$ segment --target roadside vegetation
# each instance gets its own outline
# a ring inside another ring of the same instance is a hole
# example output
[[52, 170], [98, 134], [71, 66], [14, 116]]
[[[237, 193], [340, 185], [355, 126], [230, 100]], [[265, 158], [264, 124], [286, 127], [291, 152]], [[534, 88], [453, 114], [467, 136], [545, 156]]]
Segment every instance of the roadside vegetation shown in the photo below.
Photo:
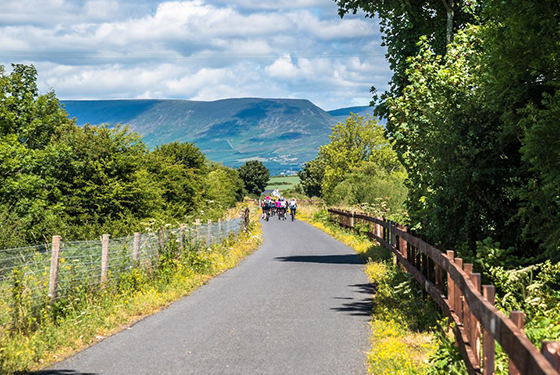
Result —
[[54, 92], [39, 94], [37, 87], [37, 72], [33, 66], [14, 64], [9, 74], [0, 66], [0, 256], [0, 288], [2, 292], [2, 320], [0, 328], [0, 374], [8, 374], [41, 368], [122, 329], [187, 294], [213, 276], [237, 264], [240, 259], [257, 248], [261, 240], [258, 222], [255, 215], [247, 232], [209, 247], [198, 241], [190, 241], [182, 251], [171, 237], [147, 266], [141, 262], [123, 264], [125, 257], [113, 252], [113, 259], [123, 259], [123, 263], [110, 269], [110, 279], [100, 287], [95, 287], [100, 280], [79, 269], [80, 262], [93, 254], [80, 255], [74, 264], [66, 264], [63, 251], [59, 265], [79, 281], [65, 287], [64, 295], [50, 303], [46, 292], [37, 298], [37, 290], [46, 290], [49, 271], [20, 259], [20, 263], [13, 261], [20, 251], [43, 256], [53, 235], [59, 235], [68, 243], [97, 239], [103, 234], [109, 234], [112, 238], [129, 236], [133, 233], [177, 227], [181, 223], [222, 218], [232, 209], [237, 217], [247, 190], [237, 171], [209, 161], [194, 144], [173, 142], [150, 150], [143, 144], [139, 135], [122, 126], [77, 126], [60, 106]]
[[[299, 175], [305, 194], [323, 198], [327, 205], [369, 212], [407, 225], [435, 245], [452, 250], [482, 274], [482, 283], [496, 285], [496, 306], [506, 314], [515, 309], [526, 312], [525, 334], [539, 347], [541, 340], [560, 341], [560, 182], [560, 145], [557, 137], [560, 105], [558, 24], [560, 20], [557, 1], [516, 0], [507, 2], [495, 0], [478, 0], [462, 2], [427, 0], [412, 4], [396, 1], [375, 2], [358, 0], [337, 0], [340, 16], [360, 10], [379, 20], [389, 62], [394, 73], [388, 91], [379, 96], [372, 87], [376, 115], [387, 119], [386, 130], [379, 127], [374, 120], [353, 116], [335, 127], [329, 144], [321, 147], [318, 157], [305, 165]], [[432, 357], [432, 367], [453, 373], [445, 355]], [[507, 367], [498, 347], [497, 374], [507, 373]]]
[[215, 219], [244, 198], [244, 186], [237, 171], [208, 161], [200, 150], [192, 144], [176, 142], [160, 146], [151, 151], [143, 143], [140, 136], [124, 127], [90, 126], [78, 127], [61, 108], [54, 92], [39, 94], [36, 83], [37, 73], [33, 66], [15, 64], [9, 74], [0, 68], [0, 249], [39, 243], [48, 243], [52, 235], [60, 235], [65, 239], [83, 240], [97, 238], [106, 232], [114, 237], [129, 234], [142, 228], [146, 222], [173, 223], [186, 222], [193, 218]]
[[412, 277], [393, 264], [392, 257], [388, 251], [362, 234], [345, 230], [335, 224], [328, 222], [325, 209], [318, 206], [302, 206], [298, 212], [300, 218], [351, 247], [367, 261], [364, 270], [374, 287], [370, 340], [371, 348], [367, 355], [368, 370], [370, 374], [380, 375], [385, 374], [440, 374], [461, 373], [463, 366], [458, 351], [453, 345], [452, 335], [448, 330], [446, 324], [434, 303], [429, 299], [423, 297], [421, 290]]
[[175, 241], [168, 241], [153, 267], [147, 267], [136, 264], [133, 269], [126, 268], [111, 277], [108, 283], [101, 288], [92, 288], [85, 284], [76, 284], [67, 294], [63, 300], [56, 300], [52, 306], [48, 304], [37, 314], [30, 299], [29, 281], [35, 275], [23, 272], [14, 275], [10, 293], [10, 322], [0, 329], [0, 374], [10, 374], [39, 369], [64, 358], [110, 335], [122, 330], [146, 316], [159, 311], [166, 306], [191, 292], [208, 281], [212, 277], [238, 264], [240, 260], [258, 248], [262, 240], [258, 216], [254, 210], [247, 232], [208, 247], [202, 242], [190, 242], [182, 252]]

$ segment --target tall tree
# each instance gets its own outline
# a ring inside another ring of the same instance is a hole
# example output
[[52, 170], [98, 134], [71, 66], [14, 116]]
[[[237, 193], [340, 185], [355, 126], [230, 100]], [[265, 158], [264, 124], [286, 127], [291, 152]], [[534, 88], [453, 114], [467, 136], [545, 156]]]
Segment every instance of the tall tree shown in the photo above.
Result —
[[245, 188], [249, 194], [254, 194], [258, 195], [263, 191], [267, 184], [270, 178], [270, 174], [269, 170], [265, 167], [263, 163], [257, 160], [250, 160], [238, 168], [238, 173], [244, 184]]
[[[451, 42], [455, 31], [462, 28], [468, 23], [473, 21], [479, 9], [477, 0], [467, 0], [458, 5], [452, 0], [421, 0], [412, 2], [407, 0], [335, 0], [341, 17], [349, 13], [356, 14], [360, 9], [366, 13], [366, 17], [379, 19], [382, 35], [383, 45], [387, 47], [387, 59], [393, 72], [393, 76], [390, 83], [390, 90], [379, 98], [374, 94], [374, 101], [380, 100], [379, 106], [376, 107], [377, 115], [387, 116], [387, 108], [384, 104], [385, 98], [399, 96], [404, 88], [409, 82], [407, 78], [408, 58], [416, 55], [419, 51], [418, 40], [424, 35], [435, 52], [442, 55], [446, 53], [446, 45]], [[375, 87], [372, 87], [372, 93], [376, 91]]]

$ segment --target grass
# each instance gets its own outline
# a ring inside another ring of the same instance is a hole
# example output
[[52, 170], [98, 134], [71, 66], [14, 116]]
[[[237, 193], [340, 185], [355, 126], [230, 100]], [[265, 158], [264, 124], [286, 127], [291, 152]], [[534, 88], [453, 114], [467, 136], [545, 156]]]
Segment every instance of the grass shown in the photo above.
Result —
[[317, 207], [303, 206], [298, 211], [299, 218], [332, 236], [352, 248], [368, 260], [364, 270], [370, 281], [375, 285], [374, 304], [371, 317], [371, 348], [367, 354], [368, 370], [370, 374], [461, 374], [463, 369], [455, 365], [460, 359], [449, 335], [445, 323], [440, 321], [440, 315], [435, 306], [429, 299], [425, 299], [412, 277], [393, 264], [392, 256], [388, 251], [366, 237], [343, 229], [327, 221], [326, 212]]
[[[256, 211], [252, 216], [252, 222], [247, 233], [242, 233], [239, 237], [208, 248], [198, 248], [184, 253], [179, 257], [160, 257], [160, 270], [155, 275], [137, 268], [122, 275], [117, 283], [109, 284], [104, 289], [94, 292], [82, 291], [76, 301], [71, 301], [56, 307], [67, 310], [55, 316], [52, 311], [46, 310], [40, 320], [41, 324], [37, 324], [31, 329], [25, 323], [20, 326], [10, 325], [0, 329], [0, 374], [10, 374], [35, 370], [45, 367], [89, 346], [102, 339], [126, 328], [143, 318], [159, 311], [175, 301], [189, 294], [215, 276], [235, 266], [246, 256], [256, 250], [262, 241], [261, 230]], [[19, 316], [21, 321], [27, 318]], [[19, 309], [20, 314], [26, 309]]]
[[296, 175], [297, 176], [277, 176], [271, 177], [265, 189], [268, 190], [273, 190], [277, 189], [280, 191], [292, 189], [296, 185], [300, 183], [300, 178]]

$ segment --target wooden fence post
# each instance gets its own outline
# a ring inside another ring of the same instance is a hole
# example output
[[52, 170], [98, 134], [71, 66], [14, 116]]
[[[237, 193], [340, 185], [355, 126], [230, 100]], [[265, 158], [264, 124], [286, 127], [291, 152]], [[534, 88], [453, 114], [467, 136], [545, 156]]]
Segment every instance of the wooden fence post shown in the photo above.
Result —
[[560, 342], [547, 341], [543, 341], [541, 351], [544, 356], [549, 362], [555, 370], [560, 370]]
[[[473, 317], [470, 311], [470, 307], [464, 299], [463, 304], [463, 322], [464, 330], [467, 336], [468, 341], [471, 346], [474, 352], [473, 340], [472, 333], [473, 333], [472, 328], [472, 323], [471, 321]], [[469, 279], [472, 276], [473, 264], [469, 263], [463, 263], [463, 268]], [[476, 359], [476, 354], [475, 357]]]
[[[471, 332], [471, 346], [477, 361], [480, 365], [481, 351], [481, 326], [479, 322], [476, 318], [472, 313], [469, 307], [470, 315], [470, 326], [469, 328]], [[476, 291], [481, 292], [481, 273], [472, 273], [471, 278]]]
[[[448, 272], [447, 277], [447, 292], [448, 302], [451, 308], [451, 310], [455, 311], [456, 310], [455, 305], [455, 287], [453, 279], [452, 279], [450, 274]], [[454, 251], [452, 250], [447, 250], [446, 252], [449, 260], [452, 264], [454, 261]]]
[[354, 222], [355, 218], [354, 217], [354, 211], [352, 211], [350, 215], [350, 219], [349, 226], [352, 228], [354, 228]]
[[[492, 333], [487, 330], [484, 330], [483, 343], [483, 375], [494, 375], [495, 371], [495, 342]], [[495, 304], [495, 287], [492, 285], [484, 285], [483, 288], [483, 295], [490, 304], [493, 305]]]
[[141, 236], [139, 232], [135, 232], [134, 234], [133, 245], [133, 261], [138, 261], [139, 259], [140, 240], [140, 236]]
[[181, 253], [185, 252], [184, 251], [185, 241], [185, 226], [184, 224], [180, 224], [179, 227], [179, 248]]
[[102, 237], [102, 252], [101, 273], [101, 284], [105, 284], [107, 281], [108, 271], [109, 249], [109, 238], [110, 238], [109, 234], [104, 234]]
[[[454, 284], [455, 288], [455, 305], [456, 311], [455, 311], [459, 319], [459, 322], [464, 323], [463, 310], [462, 293], [458, 286]], [[461, 258], [455, 258], [455, 263], [458, 268], [461, 269], [463, 268], [463, 259]]]
[[200, 229], [201, 223], [200, 219], [197, 218], [195, 222], [196, 230], [196, 240], [198, 241], [200, 238]]
[[[408, 259], [408, 250], [407, 252], [408, 245], [406, 240], [401, 236], [400, 239], [400, 246], [399, 244], [400, 251], [403, 256], [404, 259]], [[406, 230], [407, 228], [403, 226], [400, 226], [401, 231], [406, 232]]]
[[229, 238], [230, 228], [230, 220], [228, 219], [226, 219], [226, 238], [230, 239]]
[[50, 268], [49, 289], [48, 295], [50, 299], [50, 303], [52, 304], [56, 297], [56, 291], [58, 275], [59, 260], [60, 244], [61, 236], [53, 236], [52, 239], [51, 264]]
[[160, 254], [163, 250], [165, 245], [165, 233], [163, 228], [160, 228], [158, 232], [159, 250]]
[[211, 246], [212, 242], [212, 220], [210, 219], [208, 219], [207, 226], [207, 246]]
[[[510, 318], [513, 322], [517, 328], [518, 328], [522, 331], [524, 327], [524, 323], [525, 315], [522, 311], [511, 311], [510, 314]], [[509, 361], [509, 375], [520, 375], [520, 373], [514, 364], [510, 356]]]

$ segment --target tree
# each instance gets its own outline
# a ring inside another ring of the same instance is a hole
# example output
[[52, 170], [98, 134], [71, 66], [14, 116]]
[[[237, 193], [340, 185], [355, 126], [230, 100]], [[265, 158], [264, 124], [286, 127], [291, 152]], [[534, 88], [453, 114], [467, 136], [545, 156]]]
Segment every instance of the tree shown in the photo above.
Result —
[[384, 128], [374, 120], [368, 117], [364, 118], [356, 115], [350, 115], [345, 122], [335, 125], [330, 136], [330, 143], [320, 148], [319, 153], [320, 158], [324, 159], [325, 167], [322, 182], [322, 193], [325, 199], [330, 200], [330, 195], [337, 184], [344, 180], [345, 176], [355, 167], [366, 161], [373, 161], [388, 172], [397, 169], [402, 169], [396, 155], [384, 134]]
[[[358, 10], [364, 11], [367, 17], [379, 19], [383, 43], [387, 48], [386, 56], [393, 74], [390, 84], [391, 89], [380, 98], [374, 97], [374, 101], [381, 100], [376, 109], [376, 114], [386, 117], [388, 108], [384, 104], [386, 98], [399, 96], [404, 88], [409, 82], [407, 78], [408, 58], [416, 56], [419, 51], [418, 42], [421, 36], [426, 36], [432, 49], [438, 54], [445, 54], [447, 45], [452, 41], [453, 34], [475, 19], [479, 9], [477, 0], [464, 1], [458, 6], [454, 0], [422, 0], [413, 2], [401, 0], [336, 0], [340, 17], [350, 13], [356, 14]], [[375, 87], [372, 87], [372, 92], [376, 91]]]
[[481, 63], [484, 67], [485, 80], [483, 88], [488, 99], [487, 105], [500, 114], [500, 139], [511, 145], [503, 157], [517, 162], [511, 169], [512, 184], [510, 188], [518, 200], [518, 217], [521, 221], [521, 227], [516, 229], [522, 233], [526, 249], [538, 249], [539, 244], [547, 257], [560, 260], [560, 177], [560, 149], [558, 141], [558, 120], [560, 116], [560, 50], [558, 26], [560, 22], [560, 3], [556, 0], [513, 0], [505, 2], [487, 0], [485, 7], [485, 26], [481, 29], [482, 49]]
[[306, 195], [310, 197], [321, 197], [322, 193], [321, 188], [324, 175], [325, 168], [325, 164], [324, 160], [320, 155], [314, 159], [304, 164], [303, 168], [298, 172], [298, 177], [299, 175], [301, 185]]
[[270, 174], [269, 170], [265, 167], [263, 163], [257, 160], [250, 160], [238, 168], [238, 173], [244, 184], [245, 188], [249, 194], [254, 194], [258, 195], [263, 191], [267, 184], [270, 178]]

